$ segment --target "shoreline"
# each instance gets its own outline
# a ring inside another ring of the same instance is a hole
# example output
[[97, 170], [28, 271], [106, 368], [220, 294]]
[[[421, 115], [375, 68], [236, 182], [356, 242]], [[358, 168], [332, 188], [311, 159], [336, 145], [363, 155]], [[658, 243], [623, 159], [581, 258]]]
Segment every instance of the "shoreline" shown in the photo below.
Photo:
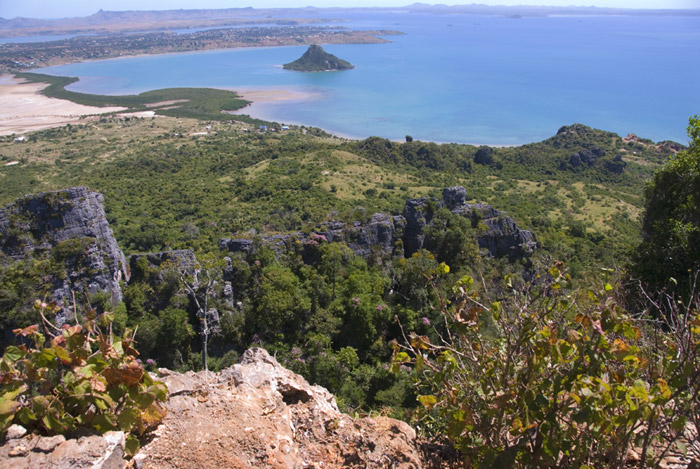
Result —
[[[0, 136], [15, 135], [73, 124], [80, 124], [93, 121], [105, 114], [114, 114], [147, 117], [155, 115], [154, 111], [143, 111], [139, 113], [129, 113], [127, 109], [122, 107], [97, 107], [78, 104], [68, 100], [44, 96], [41, 92], [48, 84], [26, 82], [9, 74], [1, 74], [0, 79]], [[301, 89], [297, 87], [257, 87], [243, 86], [219, 88], [235, 92], [243, 99], [251, 101], [249, 105], [233, 112], [233, 114], [246, 114], [254, 118], [291, 125], [319, 128], [331, 135], [348, 140], [362, 140], [369, 137], [353, 135], [338, 131], [330, 130], [313, 124], [292, 120], [283, 120], [276, 116], [276, 107], [312, 100], [323, 99], [324, 90], [315, 89]], [[496, 148], [520, 146], [515, 144], [498, 144], [464, 143], [465, 145], [480, 146], [484, 145]], [[426, 140], [416, 138], [415, 141], [430, 142], [438, 144], [446, 144], [455, 142]], [[397, 143], [403, 143], [404, 139], [388, 139]]]
[[116, 113], [127, 110], [121, 107], [97, 107], [82, 105], [66, 100], [44, 96], [40, 91], [50, 85], [42, 83], [29, 83], [17, 78], [10, 74], [2, 74], [0, 78], [0, 136], [19, 134], [63, 126], [69, 124], [81, 123], [96, 119], [101, 115]]
[[[324, 92], [320, 90], [302, 90], [296, 87], [279, 88], [273, 87], [248, 87], [244, 86], [236, 88], [231, 87], [221, 88], [238, 93], [243, 99], [251, 101], [251, 104], [231, 113], [239, 115], [245, 114], [258, 119], [292, 125], [319, 128], [331, 135], [348, 140], [363, 140], [371, 136], [360, 136], [332, 130], [315, 125], [294, 120], [282, 120], [275, 116], [275, 108], [279, 105], [284, 105], [318, 99], [323, 99]], [[517, 144], [464, 143], [464, 145], [479, 146], [487, 146], [495, 148], [505, 148], [521, 146]], [[415, 139], [415, 141], [427, 142], [439, 144], [451, 144], [456, 142], [444, 141]], [[404, 143], [403, 139], [389, 139], [391, 142]]]

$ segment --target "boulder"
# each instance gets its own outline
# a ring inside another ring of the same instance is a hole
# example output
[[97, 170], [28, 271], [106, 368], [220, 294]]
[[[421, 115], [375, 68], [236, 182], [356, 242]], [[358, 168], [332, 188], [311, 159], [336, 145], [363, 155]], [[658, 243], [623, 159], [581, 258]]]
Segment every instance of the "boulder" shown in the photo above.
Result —
[[73, 439], [67, 439], [61, 435], [46, 437], [34, 435], [29, 435], [19, 439], [6, 439], [5, 443], [0, 447], [0, 467], [11, 469], [77, 469], [81, 468], [100, 469], [122, 469], [125, 465], [124, 457], [125, 437], [124, 432], [108, 432], [102, 435], [93, 434]]
[[310, 467], [416, 468], [426, 467], [415, 431], [405, 423], [385, 417], [355, 419], [340, 412], [332, 394], [322, 387], [309, 384], [306, 380], [283, 367], [263, 349], [253, 348], [243, 354], [239, 363], [218, 373], [190, 372], [184, 375], [166, 370], [159, 370], [171, 393], [167, 402], [168, 414], [150, 442], [143, 446], [136, 458], [143, 469], [161, 469], [177, 467], [218, 468], [223, 467], [297, 468]]
[[492, 257], [507, 257], [512, 260], [531, 256], [538, 245], [535, 235], [529, 231], [519, 229], [512, 218], [505, 216], [494, 217], [482, 220], [488, 229], [477, 235], [477, 241], [480, 248], [486, 249]]

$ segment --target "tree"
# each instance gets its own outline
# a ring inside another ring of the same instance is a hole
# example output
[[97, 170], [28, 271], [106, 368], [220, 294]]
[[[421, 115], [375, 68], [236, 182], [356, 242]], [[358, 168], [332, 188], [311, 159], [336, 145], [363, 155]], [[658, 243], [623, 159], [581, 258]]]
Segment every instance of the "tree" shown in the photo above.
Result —
[[289, 268], [276, 263], [262, 269], [259, 276], [257, 290], [253, 295], [253, 301], [256, 306], [246, 313], [246, 326], [253, 337], [257, 335], [260, 339], [271, 343], [285, 341], [291, 342], [302, 333], [311, 310], [311, 301], [298, 278]]
[[689, 148], [674, 155], [664, 167], [656, 172], [645, 193], [646, 201], [642, 230], [643, 240], [639, 247], [635, 262], [636, 274], [647, 284], [653, 288], [663, 287], [669, 280], [678, 285], [679, 292], [688, 291], [691, 273], [700, 269], [700, 119], [697, 115], [690, 118], [687, 130], [691, 140]]
[[218, 279], [223, 267], [223, 261], [217, 259], [212, 255], [206, 255], [204, 260], [197, 263], [189, 273], [189, 269], [184, 266], [180, 271], [180, 278], [183, 286], [194, 302], [197, 309], [197, 316], [201, 322], [200, 334], [202, 339], [202, 366], [208, 372], [208, 339], [218, 322], [218, 312], [215, 310], [211, 312], [208, 308], [208, 303], [213, 294], [215, 286], [219, 283]]

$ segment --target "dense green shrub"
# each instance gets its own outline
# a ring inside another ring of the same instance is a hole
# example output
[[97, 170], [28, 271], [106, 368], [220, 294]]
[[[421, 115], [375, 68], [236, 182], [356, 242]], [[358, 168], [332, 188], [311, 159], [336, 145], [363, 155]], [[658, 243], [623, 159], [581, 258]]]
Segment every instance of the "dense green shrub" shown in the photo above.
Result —
[[45, 315], [57, 311], [56, 304], [46, 304], [37, 300], [35, 306], [42, 319], [42, 327], [35, 325], [13, 331], [26, 342], [19, 346], [8, 346], [0, 360], [0, 434], [4, 432], [14, 421], [43, 433], [54, 434], [69, 434], [82, 427], [91, 428], [101, 432], [121, 430], [127, 434], [127, 451], [133, 454], [139, 446], [138, 437], [159, 423], [165, 415], [165, 409], [159, 404], [167, 397], [167, 389], [163, 383], [155, 381], [146, 373], [137, 359], [138, 353], [133, 347], [133, 333], [127, 329], [121, 338], [110, 334], [111, 313], [107, 313], [97, 316], [94, 309], [88, 310], [86, 320], [81, 324], [65, 325], [59, 328], [50, 323]]
[[687, 303], [673, 301], [665, 316], [674, 319], [651, 327], [644, 317], [633, 317], [621, 307], [610, 284], [604, 281], [594, 289], [570, 289], [570, 278], [557, 263], [546, 271], [541, 271], [531, 282], [519, 283], [506, 277], [502, 295], [495, 296], [474, 290], [471, 276], [458, 281], [451, 299], [440, 298], [440, 307], [447, 329], [433, 342], [428, 337], [412, 333], [405, 344], [396, 343], [392, 368], [410, 364], [415, 370], [418, 399], [423, 407], [420, 426], [451, 441], [461, 453], [465, 467], [624, 467], [631, 447], [640, 447], [642, 463], [656, 467], [665, 450], [678, 440], [688, 421], [698, 418], [700, 339], [699, 299], [696, 295]]
[[655, 173], [645, 192], [646, 201], [644, 218], [642, 227], [643, 239], [636, 256], [636, 272], [646, 283], [654, 288], [662, 287], [670, 280], [680, 286], [680, 291], [685, 293], [689, 290], [692, 279], [688, 274], [700, 269], [700, 118], [694, 115], [691, 119], [687, 131], [692, 143], [689, 148], [674, 155], [664, 167]]

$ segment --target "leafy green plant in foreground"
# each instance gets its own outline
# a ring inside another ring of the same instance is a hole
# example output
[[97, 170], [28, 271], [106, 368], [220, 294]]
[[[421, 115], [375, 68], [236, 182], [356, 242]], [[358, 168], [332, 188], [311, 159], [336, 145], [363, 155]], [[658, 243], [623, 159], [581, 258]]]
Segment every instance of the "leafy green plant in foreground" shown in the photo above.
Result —
[[[32, 345], [9, 346], [0, 360], [0, 434], [13, 423], [19, 423], [45, 434], [68, 434], [81, 427], [94, 429], [102, 433], [113, 430], [123, 430], [127, 435], [127, 452], [133, 454], [139, 447], [138, 437], [160, 422], [165, 415], [165, 409], [159, 404], [167, 398], [167, 389], [163, 383], [154, 381], [137, 360], [138, 353], [133, 347], [133, 333], [127, 330], [122, 337], [114, 337], [111, 331], [111, 312], [97, 316], [94, 310], [88, 310], [85, 323], [56, 327], [47, 320], [45, 314], [56, 311], [56, 305], [36, 301], [35, 307], [43, 319], [43, 334], [38, 325], [15, 330], [15, 334]], [[107, 327], [110, 333], [102, 332]]]
[[506, 278], [503, 292], [496, 302], [472, 289], [473, 279], [467, 276], [457, 283], [452, 301], [440, 300], [445, 326], [439, 331], [440, 343], [431, 343], [427, 337], [411, 334], [403, 345], [395, 344], [393, 368], [412, 363], [415, 369], [421, 410], [421, 426], [451, 441], [462, 455], [466, 467], [621, 467], [629, 463], [629, 449], [636, 448], [639, 467], [656, 466], [670, 449], [683, 451], [683, 434], [689, 421], [698, 422], [700, 327], [697, 294], [691, 302], [669, 301], [661, 323], [652, 324], [641, 316], [632, 316], [618, 304], [611, 284], [603, 282], [599, 289], [568, 291], [569, 277], [558, 264], [536, 277], [533, 282], [518, 285]]

